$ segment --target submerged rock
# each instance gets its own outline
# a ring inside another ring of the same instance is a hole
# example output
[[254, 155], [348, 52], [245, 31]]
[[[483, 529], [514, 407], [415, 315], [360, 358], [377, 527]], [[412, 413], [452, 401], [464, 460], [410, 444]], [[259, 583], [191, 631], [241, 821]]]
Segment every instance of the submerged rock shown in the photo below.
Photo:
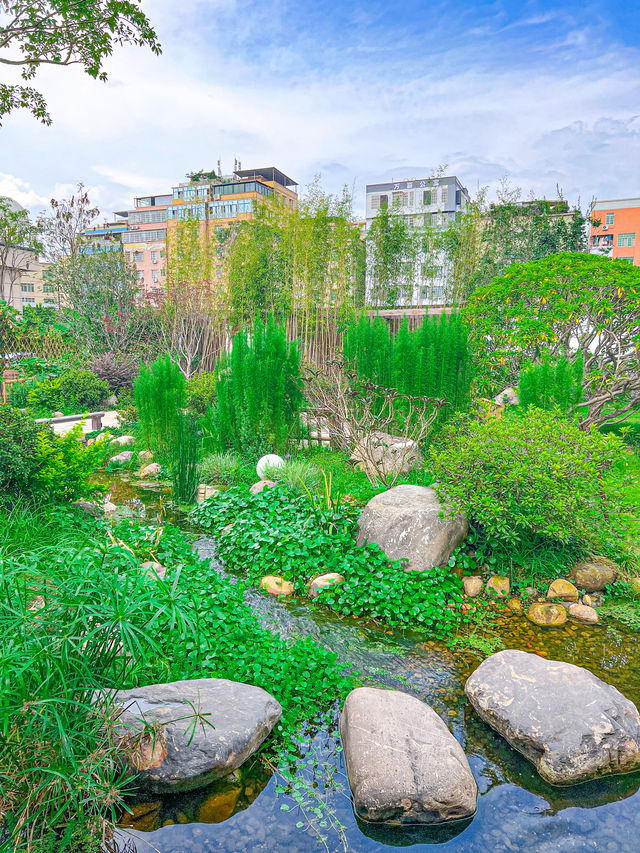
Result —
[[409, 570], [424, 570], [446, 565], [452, 552], [464, 539], [469, 531], [466, 517], [445, 518], [440, 515], [444, 510], [432, 488], [409, 485], [400, 485], [373, 497], [367, 504], [358, 522], [359, 530], [357, 544], [362, 545], [368, 542], [377, 544], [392, 560], [407, 559]]
[[555, 627], [563, 625], [567, 620], [567, 614], [565, 609], [561, 604], [542, 602], [533, 602], [528, 609], [526, 615], [529, 620], [535, 624], [542, 627]]
[[615, 582], [618, 575], [618, 570], [616, 564], [606, 558], [595, 557], [590, 561], [585, 561], [578, 564], [574, 567], [571, 574], [577, 588], [589, 592], [596, 592], [602, 590], [606, 586]]
[[115, 728], [141, 789], [153, 793], [168, 793], [194, 790], [226, 775], [244, 763], [264, 741], [280, 718], [282, 710], [276, 699], [261, 688], [224, 679], [203, 678], [148, 686], [115, 692], [113, 699], [122, 709]]
[[344, 750], [348, 779], [354, 798], [356, 813], [365, 820], [375, 822], [398, 821], [405, 823], [434, 824], [471, 817], [476, 811], [477, 787], [463, 750], [437, 714], [427, 704], [401, 691], [362, 687], [352, 691], [346, 698], [340, 721], [340, 732]]
[[519, 598], [515, 597], [507, 600], [507, 608], [515, 615], [522, 615], [523, 611], [523, 607], [522, 602]]
[[554, 785], [567, 785], [608, 774], [623, 773], [640, 769], [640, 715], [636, 707], [615, 688], [581, 667], [517, 650], [507, 650], [496, 653], [484, 661], [466, 681], [465, 692], [478, 715], [535, 765], [541, 776]]
[[597, 624], [599, 620], [597, 611], [592, 607], [585, 604], [571, 603], [568, 608], [568, 612], [569, 616], [579, 621], [591, 624]]
[[334, 572], [321, 575], [313, 579], [308, 585], [308, 592], [310, 597], [313, 598], [317, 597], [323, 589], [345, 581], [344, 576], [335, 572]]

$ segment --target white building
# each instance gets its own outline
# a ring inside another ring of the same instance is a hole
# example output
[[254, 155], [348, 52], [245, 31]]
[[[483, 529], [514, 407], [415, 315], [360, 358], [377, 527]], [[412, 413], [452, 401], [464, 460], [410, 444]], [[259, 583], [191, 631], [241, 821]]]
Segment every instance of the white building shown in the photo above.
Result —
[[[365, 229], [368, 234], [372, 223], [381, 208], [389, 206], [395, 214], [405, 216], [410, 227], [417, 228], [429, 227], [433, 230], [441, 231], [447, 228], [466, 207], [471, 202], [468, 192], [455, 175], [372, 184], [366, 185], [366, 218]], [[418, 257], [413, 276], [413, 292], [396, 307], [419, 307], [445, 304], [447, 300], [447, 269], [443, 258], [437, 259], [435, 264], [425, 264], [425, 257]], [[369, 265], [367, 263], [367, 292], [371, 295], [373, 286]]]

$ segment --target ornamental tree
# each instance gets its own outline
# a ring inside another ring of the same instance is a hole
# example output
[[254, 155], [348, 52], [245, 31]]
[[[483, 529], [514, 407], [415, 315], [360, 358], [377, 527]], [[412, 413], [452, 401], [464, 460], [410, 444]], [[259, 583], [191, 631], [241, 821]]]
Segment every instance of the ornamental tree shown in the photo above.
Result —
[[571, 358], [579, 351], [584, 365], [580, 409], [583, 428], [602, 423], [621, 423], [640, 406], [640, 270], [624, 261], [581, 253], [561, 253], [524, 264], [514, 264], [503, 274], [473, 293], [463, 315], [469, 326], [470, 340], [476, 356], [480, 386], [484, 393], [494, 394], [507, 384], [517, 384], [522, 364], [562, 355]]
[[[31, 80], [42, 65], [80, 65], [87, 74], [102, 81], [108, 79], [102, 65], [113, 52], [114, 46], [128, 44], [147, 46], [157, 55], [161, 51], [154, 29], [141, 9], [139, 0], [39, 0], [0, 0], [0, 64], [19, 68], [23, 81]], [[0, 83], [0, 120], [14, 109], [25, 108], [46, 125], [51, 121], [43, 96], [31, 86]]]

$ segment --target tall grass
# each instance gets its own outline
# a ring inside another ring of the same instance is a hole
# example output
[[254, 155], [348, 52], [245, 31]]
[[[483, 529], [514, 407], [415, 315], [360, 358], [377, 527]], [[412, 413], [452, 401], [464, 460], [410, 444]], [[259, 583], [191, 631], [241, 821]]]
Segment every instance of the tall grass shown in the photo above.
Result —
[[158, 358], [150, 367], [142, 366], [134, 387], [135, 402], [142, 435], [152, 450], [163, 452], [169, 449], [176, 436], [180, 411], [185, 405], [185, 395], [186, 381], [177, 364], [171, 360], [169, 354]]

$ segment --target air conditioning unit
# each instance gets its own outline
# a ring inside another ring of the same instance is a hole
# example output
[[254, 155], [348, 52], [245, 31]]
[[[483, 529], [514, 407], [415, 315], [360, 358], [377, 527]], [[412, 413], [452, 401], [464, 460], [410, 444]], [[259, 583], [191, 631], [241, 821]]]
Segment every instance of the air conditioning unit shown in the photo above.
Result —
[[604, 231], [608, 230], [608, 224], [607, 226], [606, 224], [602, 226], [602, 230]]

